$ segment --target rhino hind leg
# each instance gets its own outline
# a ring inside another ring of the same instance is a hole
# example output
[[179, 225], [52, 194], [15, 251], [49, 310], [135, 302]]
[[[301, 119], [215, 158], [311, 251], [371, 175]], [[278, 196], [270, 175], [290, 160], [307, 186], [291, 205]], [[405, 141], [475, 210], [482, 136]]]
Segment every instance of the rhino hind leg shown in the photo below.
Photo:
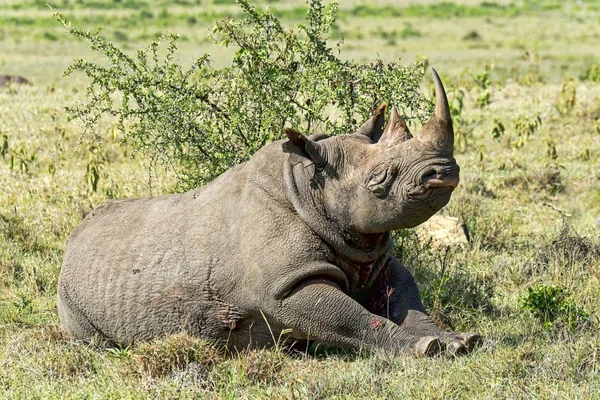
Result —
[[381, 273], [373, 285], [367, 292], [362, 294], [362, 304], [373, 313], [386, 317], [397, 324], [412, 335], [423, 337], [423, 341], [416, 346], [417, 354], [428, 355], [444, 352], [455, 355], [468, 354], [481, 343], [481, 335], [474, 333], [446, 332], [440, 328], [427, 313], [420, 299], [418, 288], [411, 274], [401, 262], [391, 256], [387, 266]]
[[92, 324], [82, 311], [78, 309], [76, 305], [71, 300], [66, 290], [59, 285], [59, 289], [57, 299], [57, 307], [60, 321], [63, 332], [68, 336], [88, 343], [97, 340], [110, 346], [116, 344], [111, 340], [100, 330]]

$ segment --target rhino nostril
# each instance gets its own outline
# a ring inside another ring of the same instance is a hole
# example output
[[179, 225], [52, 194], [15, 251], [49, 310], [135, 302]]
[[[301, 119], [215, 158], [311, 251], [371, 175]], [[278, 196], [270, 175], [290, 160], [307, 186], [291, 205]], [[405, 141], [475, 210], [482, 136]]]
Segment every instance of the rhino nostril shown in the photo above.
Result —
[[426, 182], [429, 180], [433, 179], [438, 178], [438, 172], [434, 170], [428, 170], [427, 172], [423, 174], [423, 181]]
[[431, 170], [424, 174], [422, 179], [423, 183], [428, 183], [432, 181], [440, 180], [444, 179], [445, 174], [441, 171], [433, 170]]

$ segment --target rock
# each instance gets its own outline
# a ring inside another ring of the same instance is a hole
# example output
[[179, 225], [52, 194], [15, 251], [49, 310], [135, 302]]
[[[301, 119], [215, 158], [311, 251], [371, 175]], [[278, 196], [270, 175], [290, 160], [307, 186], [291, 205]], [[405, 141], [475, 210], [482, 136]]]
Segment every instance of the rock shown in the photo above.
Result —
[[416, 232], [419, 239], [424, 242], [430, 242], [430, 245], [435, 248], [465, 244], [469, 243], [469, 235], [465, 222], [459, 219], [460, 218], [435, 215], [427, 221], [419, 226]]
[[25, 78], [21, 76], [15, 75], [0, 75], [0, 88], [6, 87], [10, 84], [20, 84], [31, 85], [30, 81]]

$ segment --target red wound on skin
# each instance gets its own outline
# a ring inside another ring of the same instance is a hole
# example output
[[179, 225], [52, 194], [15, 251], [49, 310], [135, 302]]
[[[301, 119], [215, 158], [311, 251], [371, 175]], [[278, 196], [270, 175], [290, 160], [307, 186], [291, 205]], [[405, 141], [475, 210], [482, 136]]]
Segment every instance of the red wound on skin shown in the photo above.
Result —
[[373, 318], [370, 322], [370, 326], [372, 329], [376, 329], [380, 328], [384, 325], [384, 321], [382, 319], [378, 318]]
[[216, 316], [228, 329], [233, 330], [237, 328], [239, 323], [243, 318], [235, 311], [237, 310], [233, 310], [228, 306], [224, 306], [218, 310], [217, 309]]
[[223, 321], [227, 327], [231, 330], [232, 330], [236, 329], [237, 325], [236, 321], [230, 320], [226, 320], [224, 321]]
[[385, 268], [374, 281], [372, 295], [364, 306], [372, 313], [380, 315], [386, 315], [391, 298], [392, 293], [394, 292], [394, 288], [389, 285], [389, 269]]

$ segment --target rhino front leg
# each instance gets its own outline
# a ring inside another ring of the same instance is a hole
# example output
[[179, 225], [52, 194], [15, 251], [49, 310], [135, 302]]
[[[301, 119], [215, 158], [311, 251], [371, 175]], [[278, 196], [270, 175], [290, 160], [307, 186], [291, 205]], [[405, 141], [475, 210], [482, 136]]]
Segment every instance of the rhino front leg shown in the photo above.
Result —
[[281, 324], [294, 330], [292, 336], [298, 339], [308, 339], [336, 346], [355, 349], [365, 348], [372, 349], [378, 348], [393, 354], [430, 355], [438, 353], [441, 345], [439, 337], [415, 335], [386, 318], [367, 311], [364, 307], [341, 291], [338, 286], [328, 280], [313, 280], [302, 284], [298, 287], [288, 296], [281, 301], [273, 316]]
[[427, 313], [421, 301], [417, 286], [411, 274], [402, 263], [391, 256], [386, 266], [374, 283], [372, 287], [361, 294], [360, 301], [370, 311], [378, 315], [384, 316], [397, 324], [407, 332], [415, 336], [432, 336], [440, 338], [443, 348], [454, 354], [461, 354], [468, 353], [480, 343], [481, 339], [480, 335], [474, 333], [446, 332], [439, 327]]

